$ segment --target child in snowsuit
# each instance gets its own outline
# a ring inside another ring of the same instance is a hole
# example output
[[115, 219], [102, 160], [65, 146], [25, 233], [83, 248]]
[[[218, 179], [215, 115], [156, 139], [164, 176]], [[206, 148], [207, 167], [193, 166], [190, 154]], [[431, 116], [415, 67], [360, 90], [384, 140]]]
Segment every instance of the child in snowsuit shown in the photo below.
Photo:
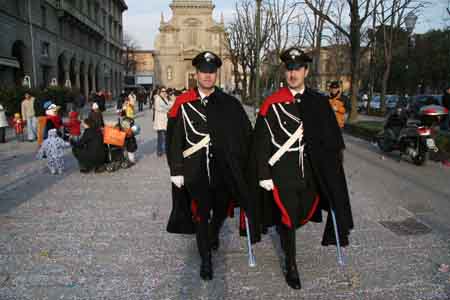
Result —
[[69, 113], [69, 121], [63, 124], [68, 129], [69, 135], [69, 139], [75, 141], [73, 142], [78, 142], [80, 137], [81, 132], [80, 125], [81, 127], [81, 122], [78, 118], [78, 113], [74, 111], [73, 111]]
[[14, 116], [13, 123], [16, 136], [17, 140], [23, 142], [24, 140], [24, 122], [21, 117], [20, 113], [15, 113]]
[[133, 119], [129, 118], [125, 117], [127, 118], [124, 118], [121, 124], [122, 128], [122, 130], [126, 132], [125, 145], [125, 154], [124, 152], [125, 157], [131, 165], [135, 164], [136, 163], [136, 159], [135, 154], [138, 148], [134, 130], [132, 129], [135, 128], [135, 124]]
[[64, 167], [64, 158], [63, 160], [64, 152], [64, 147], [70, 147], [69, 143], [65, 141], [57, 135], [57, 130], [53, 128], [48, 131], [48, 137], [44, 141], [39, 150], [37, 154], [37, 159], [43, 159], [45, 156], [47, 159], [47, 165], [52, 175], [56, 174], [62, 174]]

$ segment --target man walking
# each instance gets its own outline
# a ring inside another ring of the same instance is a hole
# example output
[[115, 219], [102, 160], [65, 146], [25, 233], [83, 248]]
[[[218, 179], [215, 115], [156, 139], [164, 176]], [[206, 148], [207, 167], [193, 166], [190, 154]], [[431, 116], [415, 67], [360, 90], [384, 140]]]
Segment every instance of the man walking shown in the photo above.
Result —
[[248, 192], [244, 177], [244, 167], [248, 158], [248, 142], [251, 135], [251, 124], [242, 106], [238, 100], [215, 87], [217, 76], [217, 70], [222, 64], [220, 58], [214, 53], [207, 51], [196, 56], [192, 63], [196, 70], [198, 88], [190, 90], [179, 96], [169, 113], [167, 136], [167, 158], [169, 163], [172, 186], [173, 208], [168, 225], [167, 230], [172, 233], [196, 233], [197, 245], [201, 260], [200, 277], [204, 280], [211, 280], [213, 276], [213, 269], [211, 259], [211, 250], [219, 249], [219, 234], [228, 212], [233, 209], [231, 200], [241, 200], [246, 199]]
[[[335, 212], [339, 229], [340, 244], [344, 246], [348, 245], [348, 235], [353, 226], [352, 216], [342, 163], [343, 139], [335, 117], [327, 98], [305, 86], [305, 79], [308, 75], [308, 63], [313, 61], [298, 48], [290, 48], [280, 56], [285, 65], [285, 71], [288, 87], [282, 88], [267, 98], [261, 106], [255, 127], [252, 151], [256, 161], [253, 165], [253, 176], [258, 178], [254, 182], [260, 187], [252, 204], [257, 215], [253, 215], [251, 220], [255, 230], [260, 230], [276, 224], [280, 237], [281, 245], [285, 255], [285, 263], [286, 269], [285, 280], [292, 289], [301, 289], [301, 284], [296, 263], [296, 229], [310, 221], [322, 221], [321, 209]], [[322, 242], [324, 246], [337, 243], [329, 214]], [[254, 241], [259, 241], [258, 232], [253, 232], [255, 236]]]
[[37, 121], [35, 116], [35, 112], [34, 105], [35, 98], [31, 96], [29, 92], [25, 92], [24, 98], [21, 104], [21, 111], [23, 120], [26, 120], [27, 132], [27, 141], [32, 142], [36, 139]]
[[329, 87], [329, 101], [331, 106], [335, 113], [336, 119], [340, 128], [344, 128], [345, 118], [345, 114], [346, 110], [345, 109], [344, 102], [341, 98], [341, 93], [340, 86], [338, 81], [332, 81]]

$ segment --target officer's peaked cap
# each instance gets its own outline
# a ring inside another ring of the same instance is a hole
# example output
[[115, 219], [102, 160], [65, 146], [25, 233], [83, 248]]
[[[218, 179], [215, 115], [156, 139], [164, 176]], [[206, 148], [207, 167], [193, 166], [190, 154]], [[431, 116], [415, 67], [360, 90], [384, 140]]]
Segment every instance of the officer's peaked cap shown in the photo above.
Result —
[[285, 64], [288, 70], [292, 70], [301, 68], [302, 67], [307, 66], [308, 63], [312, 62], [312, 60], [309, 56], [304, 53], [304, 51], [297, 47], [291, 47], [283, 52], [280, 56], [281, 61]]
[[217, 55], [210, 51], [206, 51], [199, 54], [193, 59], [192, 64], [195, 68], [201, 72], [208, 73], [212, 73], [216, 72], [218, 68], [219, 68], [223, 65], [221, 60]]

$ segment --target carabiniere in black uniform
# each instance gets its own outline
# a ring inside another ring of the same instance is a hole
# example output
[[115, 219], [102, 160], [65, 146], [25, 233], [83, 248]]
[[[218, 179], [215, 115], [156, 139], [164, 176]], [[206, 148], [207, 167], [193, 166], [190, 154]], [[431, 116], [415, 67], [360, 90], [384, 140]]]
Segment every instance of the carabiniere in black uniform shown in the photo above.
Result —
[[[353, 221], [341, 155], [345, 145], [335, 117], [327, 98], [305, 86], [304, 91], [295, 91], [288, 88], [282, 88], [267, 98], [261, 106], [255, 127], [252, 150], [256, 155], [254, 163], [250, 162], [252, 173], [258, 179], [252, 181], [252, 192], [255, 196], [252, 204], [253, 241], [260, 241], [259, 231], [275, 224], [280, 235], [281, 245], [285, 253], [286, 263], [286, 282], [294, 289], [301, 288], [296, 263], [296, 229], [310, 221], [322, 222], [321, 209], [329, 211], [331, 207], [336, 215], [341, 246], [348, 246], [348, 236], [353, 226]], [[280, 59], [288, 66], [293, 63], [295, 69], [305, 67], [307, 62], [312, 61], [300, 49], [292, 48], [285, 51]], [[321, 245], [337, 244], [329, 213]], [[266, 183], [273, 180], [273, 188]]]
[[[211, 250], [217, 250], [219, 246], [219, 232], [234, 201], [241, 201], [246, 198], [248, 193], [244, 179], [244, 167], [247, 161], [249, 137], [251, 136], [251, 125], [240, 103], [234, 98], [215, 88], [214, 92], [207, 97], [202, 97], [198, 89], [191, 90], [178, 97], [174, 106], [169, 113], [167, 142], [168, 158], [171, 176], [184, 176], [184, 185], [181, 189], [172, 185], [173, 207], [167, 230], [172, 233], [196, 233], [197, 244], [202, 263], [200, 270], [200, 274], [203, 279], [212, 279]], [[206, 58], [208, 52], [199, 54], [201, 59]]]

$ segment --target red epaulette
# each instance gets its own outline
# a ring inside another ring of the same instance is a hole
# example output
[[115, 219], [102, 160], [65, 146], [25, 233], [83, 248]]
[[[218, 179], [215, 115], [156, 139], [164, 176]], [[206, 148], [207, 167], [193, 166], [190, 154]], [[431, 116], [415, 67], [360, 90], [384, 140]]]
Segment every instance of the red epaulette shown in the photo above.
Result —
[[194, 101], [199, 99], [199, 95], [195, 89], [192, 89], [182, 94], [176, 98], [175, 102], [170, 110], [168, 114], [169, 118], [174, 118], [177, 116], [180, 106], [185, 103]]
[[271, 95], [266, 98], [260, 108], [259, 113], [262, 116], [266, 116], [267, 113], [271, 105], [277, 103], [289, 102], [293, 102], [294, 98], [294, 97], [290, 91], [287, 87], [285, 87], [280, 89]]

